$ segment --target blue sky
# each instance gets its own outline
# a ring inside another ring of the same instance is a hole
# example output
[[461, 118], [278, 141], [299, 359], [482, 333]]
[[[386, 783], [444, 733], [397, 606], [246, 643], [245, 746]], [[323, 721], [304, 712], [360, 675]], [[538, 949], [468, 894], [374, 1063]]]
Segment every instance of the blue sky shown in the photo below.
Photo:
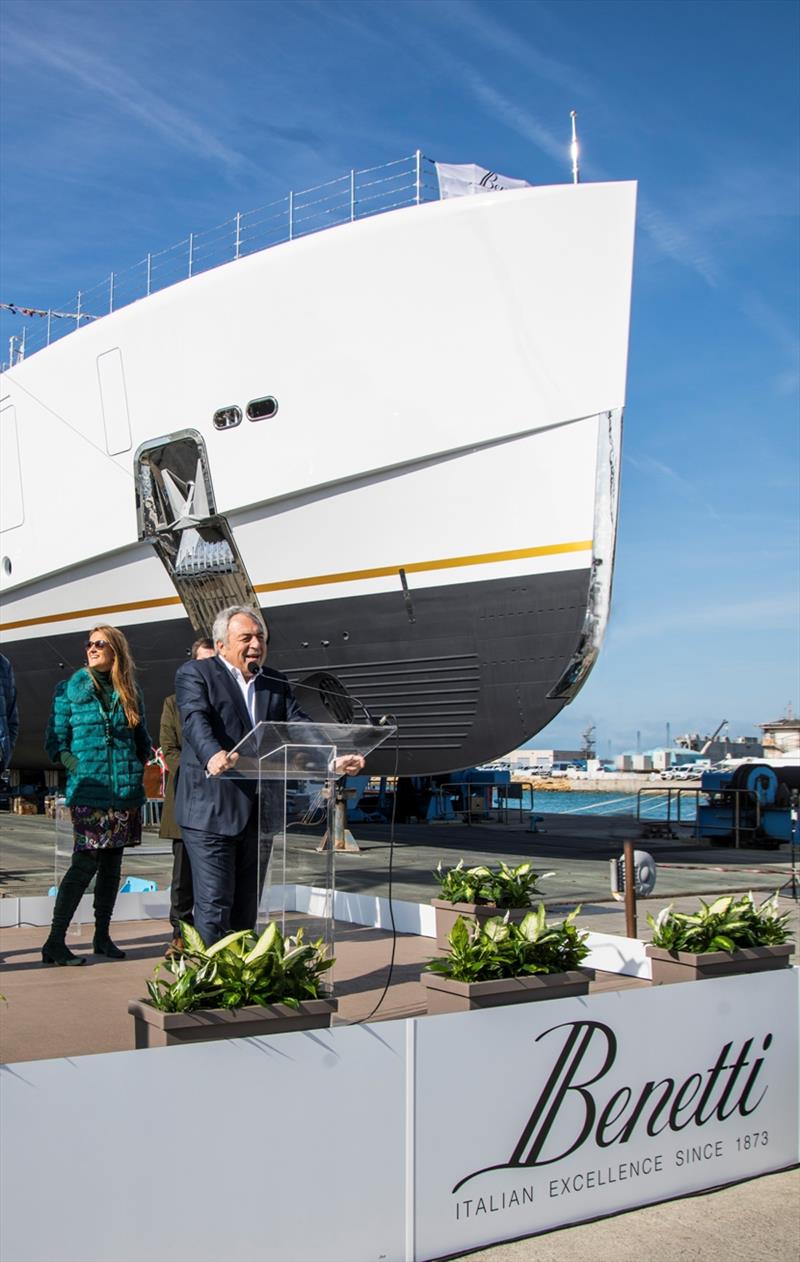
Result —
[[[571, 746], [588, 723], [596, 723], [599, 750], [662, 742], [665, 730], [712, 729], [725, 717], [734, 735], [800, 705], [798, 451], [799, 386], [798, 189], [800, 178], [798, 59], [800, 6], [788, 0], [593, 0], [496, 0], [275, 1], [3, 0], [1, 300], [46, 309], [153, 251], [295, 189], [421, 150], [436, 160], [479, 164], [541, 184], [569, 179], [569, 110], [578, 110], [583, 179], [639, 179], [640, 197], [615, 598], [605, 648], [586, 688], [535, 743]], [[3, 313], [0, 325], [3, 354], [19, 323]]]

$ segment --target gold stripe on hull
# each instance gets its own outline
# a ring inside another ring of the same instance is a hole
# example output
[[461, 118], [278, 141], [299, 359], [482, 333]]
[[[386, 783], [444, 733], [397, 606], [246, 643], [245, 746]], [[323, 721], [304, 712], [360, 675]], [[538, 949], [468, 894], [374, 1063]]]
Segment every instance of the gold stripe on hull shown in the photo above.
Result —
[[[431, 572], [438, 570], [489, 564], [547, 556], [590, 551], [593, 541], [578, 541], [491, 553], [408, 563], [403, 566], [389, 566], [370, 569], [312, 576], [254, 585], [256, 593], [263, 593], [366, 580], [397, 575], [402, 567], [406, 574]], [[173, 596], [77, 610], [8, 622], [0, 624], [0, 633], [15, 629], [145, 609], [178, 606], [181, 602], [179, 596]]]

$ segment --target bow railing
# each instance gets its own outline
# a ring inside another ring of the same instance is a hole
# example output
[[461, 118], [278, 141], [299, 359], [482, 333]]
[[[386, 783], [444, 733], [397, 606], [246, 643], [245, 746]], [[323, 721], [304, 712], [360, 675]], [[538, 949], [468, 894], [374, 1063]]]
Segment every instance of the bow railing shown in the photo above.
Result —
[[21, 334], [10, 339], [10, 362], [12, 366], [68, 333], [136, 301], [193, 276], [279, 244], [344, 223], [440, 198], [434, 162], [419, 151], [409, 157], [350, 172], [311, 188], [289, 192], [286, 196], [251, 210], [239, 213], [211, 228], [193, 233], [163, 250], [153, 252], [124, 270], [117, 271], [74, 297], [45, 311], [19, 307], [19, 314], [39, 316], [36, 327], [25, 326]]

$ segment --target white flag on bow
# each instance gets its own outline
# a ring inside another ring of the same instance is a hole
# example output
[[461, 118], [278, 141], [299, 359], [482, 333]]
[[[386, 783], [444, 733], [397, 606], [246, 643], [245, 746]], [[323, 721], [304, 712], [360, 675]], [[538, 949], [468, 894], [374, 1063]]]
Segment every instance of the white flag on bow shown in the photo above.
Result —
[[441, 198], [500, 191], [506, 189], [532, 187], [528, 181], [507, 177], [473, 164], [463, 164], [459, 165], [439, 163], [435, 163], [439, 185]]

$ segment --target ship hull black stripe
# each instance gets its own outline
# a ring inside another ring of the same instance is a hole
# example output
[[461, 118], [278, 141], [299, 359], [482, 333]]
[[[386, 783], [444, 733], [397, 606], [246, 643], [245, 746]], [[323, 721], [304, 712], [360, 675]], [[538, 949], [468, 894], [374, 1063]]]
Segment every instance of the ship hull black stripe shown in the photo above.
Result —
[[[319, 670], [335, 676], [353, 696], [363, 699], [373, 715], [397, 712], [400, 774], [426, 774], [469, 766], [510, 751], [540, 730], [559, 713], [562, 703], [546, 699], [579, 643], [587, 605], [590, 571], [582, 569], [487, 581], [411, 589], [415, 621], [410, 620], [402, 591], [315, 601], [264, 609], [270, 628], [269, 662], [299, 684]], [[21, 728], [14, 766], [25, 770], [49, 766], [41, 744], [56, 684], [84, 661], [83, 645], [88, 626], [36, 639], [4, 637], [3, 650], [14, 664], [18, 682]], [[149, 729], [156, 741], [163, 698], [174, 690], [174, 675], [195, 636], [187, 618], [127, 625], [123, 613], [114, 621], [129, 637], [145, 694]], [[397, 753], [393, 740], [370, 758], [369, 770], [378, 775], [393, 772]]]

